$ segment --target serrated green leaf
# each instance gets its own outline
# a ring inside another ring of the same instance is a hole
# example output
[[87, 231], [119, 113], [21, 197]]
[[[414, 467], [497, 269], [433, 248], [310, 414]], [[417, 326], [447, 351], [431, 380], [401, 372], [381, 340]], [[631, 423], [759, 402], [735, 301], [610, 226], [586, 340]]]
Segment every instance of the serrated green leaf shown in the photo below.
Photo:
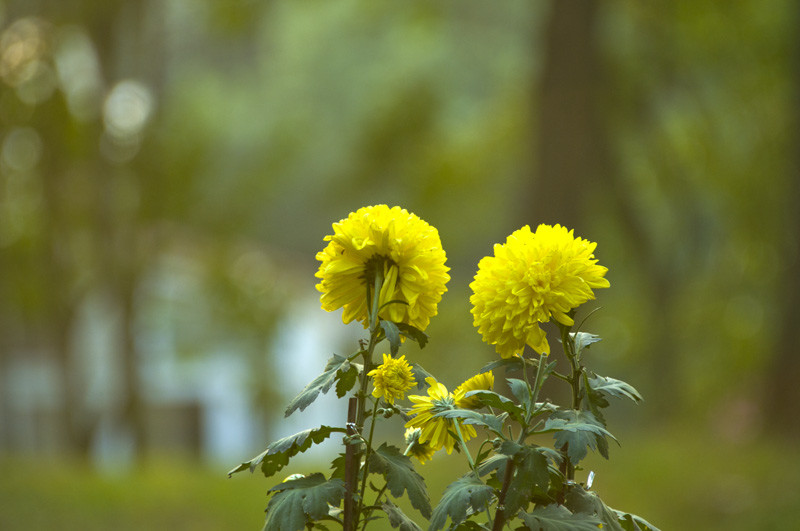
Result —
[[382, 505], [382, 507], [388, 518], [390, 524], [394, 529], [399, 527], [399, 531], [422, 531], [421, 527], [412, 520], [398, 507], [387, 499]]
[[264, 531], [300, 531], [305, 528], [307, 520], [316, 520], [327, 516], [329, 511], [328, 504], [338, 505], [345, 493], [344, 482], [339, 479], [326, 480], [322, 473], [314, 473], [306, 477], [281, 483], [272, 488], [268, 492], [275, 492], [270, 501], [267, 508], [267, 519], [264, 527]]
[[465, 520], [457, 525], [455, 528], [450, 528], [454, 531], [489, 531], [490, 528], [484, 525], [478, 523], [473, 520]]
[[356, 382], [359, 371], [360, 365], [348, 362], [341, 365], [336, 374], [336, 393], [338, 398], [344, 397], [346, 393], [352, 389]]
[[509, 456], [514, 459], [514, 475], [511, 481], [504, 503], [506, 514], [512, 515], [527, 507], [534, 494], [537, 485], [541, 491], [547, 492], [549, 483], [548, 459], [538, 446], [531, 446], [521, 445], [512, 441], [505, 441], [498, 451]]
[[614, 511], [605, 504], [595, 492], [588, 491], [579, 485], [574, 484], [569, 487], [565, 496], [564, 504], [568, 509], [574, 513], [582, 513], [591, 514], [602, 520], [604, 525], [603, 530], [607, 529], [610, 531], [624, 531], [624, 529], [620, 524], [617, 516]]
[[608, 453], [605, 437], [610, 437], [616, 441], [613, 435], [604, 428], [591, 412], [574, 410], [561, 410], [552, 414], [545, 423], [544, 428], [536, 433], [544, 433], [553, 432], [557, 447], [562, 448], [564, 444], [568, 444], [568, 456], [574, 465], [587, 456], [587, 447], [594, 450], [599, 449], [602, 455], [607, 458]]
[[428, 336], [424, 332], [417, 328], [411, 325], [404, 323], [396, 323], [397, 326], [401, 334], [407, 338], [417, 342], [420, 348], [424, 348], [428, 341]]
[[523, 380], [512, 378], [508, 378], [507, 381], [509, 384], [511, 392], [514, 396], [528, 412], [531, 408], [531, 401], [532, 399], [531, 390], [528, 384]]
[[413, 507], [417, 509], [425, 518], [429, 518], [432, 510], [423, 477], [416, 472], [410, 458], [402, 454], [398, 448], [384, 443], [370, 455], [370, 470], [383, 475], [386, 480], [389, 491], [395, 498], [399, 498], [406, 491]]
[[643, 399], [640, 393], [631, 385], [623, 381], [608, 377], [593, 375], [593, 377], [588, 378], [588, 382], [592, 390], [610, 397], [621, 398], [627, 398], [637, 403]]
[[506, 397], [492, 391], [486, 390], [474, 390], [466, 393], [464, 398], [473, 397], [478, 398], [483, 405], [499, 409], [506, 412], [518, 422], [525, 423], [525, 411], [515, 403]]
[[242, 464], [228, 472], [229, 478], [232, 474], [249, 469], [252, 473], [259, 464], [265, 477], [270, 477], [287, 465], [290, 458], [299, 453], [306, 451], [313, 444], [318, 444], [335, 432], [346, 433], [346, 429], [322, 425], [318, 428], [305, 430], [290, 436], [281, 439], [270, 444], [266, 450], [251, 460]]
[[484, 510], [493, 494], [493, 489], [476, 478], [472, 473], [450, 484], [445, 490], [441, 500], [430, 519], [429, 531], [437, 531], [445, 526], [448, 516], [451, 520], [451, 528], [466, 520], [468, 507], [477, 512]]
[[596, 531], [602, 528], [603, 523], [596, 516], [579, 513], [573, 513], [563, 506], [553, 504], [545, 507], [538, 507], [530, 513], [522, 513], [521, 517], [524, 523], [526, 528], [532, 531]]
[[381, 320], [380, 325], [384, 332], [386, 337], [390, 344], [391, 354], [394, 358], [399, 351], [401, 344], [400, 332], [398, 326], [394, 322]]
[[505, 468], [507, 462], [510, 457], [506, 455], [496, 454], [481, 462], [478, 466], [478, 471], [479, 475], [484, 476], [492, 472], [496, 473], [501, 481], [502, 481]]
[[337, 378], [339, 370], [344, 363], [349, 363], [347, 358], [334, 354], [328, 361], [323, 373], [318, 376], [303, 389], [289, 404], [285, 412], [285, 418], [298, 409], [302, 411], [312, 403], [320, 393], [326, 394]]
[[661, 530], [642, 518], [641, 517], [613, 509], [610, 509], [618, 516], [618, 521], [624, 531], [659, 531]]
[[506, 412], [500, 415], [484, 414], [476, 411], [463, 409], [455, 409], [439, 412], [433, 416], [438, 417], [457, 419], [461, 419], [463, 424], [474, 424], [486, 426], [492, 431], [500, 436], [504, 436], [503, 431], [503, 425], [504, 421], [507, 416]]
[[573, 342], [575, 349], [576, 355], [580, 355], [580, 353], [594, 343], [601, 341], [602, 338], [596, 335], [590, 333], [582, 332], [575, 333], [570, 333], [569, 335]]

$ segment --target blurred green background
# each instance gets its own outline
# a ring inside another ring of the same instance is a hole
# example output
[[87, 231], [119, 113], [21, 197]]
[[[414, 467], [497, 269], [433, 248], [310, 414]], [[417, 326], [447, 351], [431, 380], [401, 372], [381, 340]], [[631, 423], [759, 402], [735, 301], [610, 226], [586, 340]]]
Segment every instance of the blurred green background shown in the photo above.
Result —
[[[596, 253], [613, 286], [599, 293], [586, 329], [605, 338], [590, 351], [596, 372], [629, 381], [646, 397], [643, 405], [618, 404], [608, 419], [620, 442], [608, 462], [593, 456], [586, 465], [597, 472], [595, 488], [611, 506], [640, 514], [663, 529], [796, 529], [800, 499], [800, 353], [797, 346], [800, 232], [800, 6], [787, 1], [694, 2], [574, 1], [540, 2], [428, 1], [0, 0], [0, 501], [0, 529], [257, 529], [271, 482], [257, 475], [226, 478], [225, 471], [259, 453], [272, 440], [345, 414], [332, 398], [283, 422], [283, 405], [321, 370], [329, 354], [350, 352], [363, 331], [318, 308], [314, 258], [333, 222], [367, 204], [402, 205], [438, 228], [453, 275], [423, 351], [408, 353], [450, 387], [458, 384], [495, 356], [471, 326], [468, 285], [481, 257], [523, 224], [562, 223], [599, 245]], [[450, 455], [425, 466], [434, 502], [461, 461]], [[324, 460], [336, 451], [335, 444], [310, 458]]]

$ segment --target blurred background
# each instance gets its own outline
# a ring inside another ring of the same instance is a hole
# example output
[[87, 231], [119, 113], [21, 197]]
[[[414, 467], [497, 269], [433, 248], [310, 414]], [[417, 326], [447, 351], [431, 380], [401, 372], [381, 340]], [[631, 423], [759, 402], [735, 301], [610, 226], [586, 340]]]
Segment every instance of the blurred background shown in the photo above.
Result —
[[[595, 488], [611, 506], [640, 514], [663, 529], [796, 529], [800, 499], [800, 353], [798, 347], [800, 199], [800, 8], [789, 0], [644, 4], [632, 1], [486, 2], [476, 0], [383, 2], [156, 0], [0, 0], [0, 474], [0, 529], [258, 529], [272, 483], [257, 475], [224, 476], [227, 470], [261, 452], [271, 440], [336, 418], [341, 408], [315, 407], [282, 421], [284, 404], [321, 370], [331, 353], [350, 353], [363, 330], [319, 309], [314, 259], [333, 223], [364, 204], [402, 205], [439, 229], [453, 278], [429, 330], [430, 346], [408, 354], [452, 387], [496, 357], [472, 327], [467, 288], [481, 257], [523, 224], [562, 223], [594, 242], [613, 288], [601, 291], [584, 328], [605, 338], [589, 352], [597, 372], [631, 382], [645, 397], [643, 404], [616, 403], [608, 418], [621, 443], [608, 462], [594, 457], [586, 465], [598, 472]], [[435, 502], [448, 481], [444, 457], [425, 472]]]

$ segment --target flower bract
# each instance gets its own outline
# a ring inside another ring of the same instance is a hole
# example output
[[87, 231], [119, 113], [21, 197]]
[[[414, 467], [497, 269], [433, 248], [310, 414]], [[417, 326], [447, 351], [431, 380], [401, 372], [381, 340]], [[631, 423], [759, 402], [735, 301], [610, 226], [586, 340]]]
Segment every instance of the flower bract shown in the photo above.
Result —
[[521, 354], [526, 344], [541, 354], [549, 354], [550, 348], [545, 333], [538, 325], [553, 319], [566, 327], [575, 324], [568, 313], [585, 302], [595, 298], [593, 289], [608, 287], [610, 283], [604, 277], [608, 268], [598, 265], [593, 253], [597, 244], [574, 236], [573, 231], [559, 225], [553, 226], [542, 224], [533, 233], [527, 225], [508, 236], [506, 243], [494, 245], [494, 255], [482, 258], [474, 281], [470, 284], [473, 294], [470, 298], [474, 323], [486, 343], [493, 345], [504, 359]]
[[417, 384], [411, 367], [406, 360], [404, 355], [396, 359], [387, 354], [383, 354], [383, 363], [375, 369], [369, 372], [367, 375], [373, 378], [373, 390], [372, 395], [376, 397], [381, 397], [391, 404], [397, 399], [402, 400], [407, 390]]
[[428, 396], [409, 395], [409, 400], [415, 404], [409, 413], [413, 418], [406, 423], [406, 427], [421, 428], [421, 433], [419, 439], [420, 443], [428, 443], [435, 451], [444, 447], [449, 455], [458, 440], [449, 432], [455, 430], [455, 422], [457, 422], [465, 441], [477, 435], [474, 427], [468, 424], [464, 424], [459, 420], [434, 416], [438, 413], [449, 410], [457, 409], [456, 403], [463, 398], [464, 392], [450, 393], [443, 384], [437, 382], [435, 378], [431, 377], [425, 379], [429, 385]]
[[321, 280], [316, 287], [321, 293], [322, 309], [333, 311], [343, 307], [343, 321], [347, 323], [358, 319], [367, 328], [372, 301], [367, 299], [379, 275], [382, 279], [379, 295], [380, 319], [409, 324], [423, 331], [428, 325], [431, 318], [437, 314], [437, 306], [450, 278], [445, 264], [446, 258], [437, 230], [414, 214], [402, 208], [378, 205], [361, 208], [333, 225], [334, 234], [324, 237], [329, 244], [315, 256], [321, 263], [316, 275]]
[[[472, 377], [467, 380], [455, 389], [454, 396], [461, 396], [471, 391], [482, 390], [492, 390], [494, 382], [493, 372], [489, 371]], [[456, 401], [456, 407], [463, 409], [474, 409], [480, 407], [480, 402], [478, 398], [474, 397], [465, 397]]]

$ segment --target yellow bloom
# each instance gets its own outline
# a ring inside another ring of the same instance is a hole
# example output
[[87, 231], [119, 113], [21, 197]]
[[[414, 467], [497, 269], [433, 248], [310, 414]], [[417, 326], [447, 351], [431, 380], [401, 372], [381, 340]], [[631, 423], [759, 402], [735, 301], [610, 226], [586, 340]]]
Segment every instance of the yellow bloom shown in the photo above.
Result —
[[437, 450], [427, 443], [421, 443], [419, 439], [422, 431], [418, 428], [408, 428], [405, 433], [405, 440], [407, 447], [405, 454], [415, 457], [423, 464], [432, 458]]
[[[491, 371], [479, 374], [470, 378], [456, 388], [453, 395], [464, 394], [468, 392], [478, 390], [490, 390], [493, 388], [494, 378], [493, 373]], [[477, 397], [468, 397], [462, 398], [456, 402], [456, 407], [463, 409], [475, 409], [481, 405]]]
[[383, 364], [382, 364], [367, 374], [373, 378], [373, 390], [372, 395], [376, 397], [382, 397], [392, 405], [395, 399], [403, 400], [405, 392], [415, 385], [416, 381], [411, 366], [406, 362], [404, 355], [394, 360], [389, 354], [383, 354]]
[[[437, 230], [415, 215], [401, 208], [377, 205], [362, 208], [332, 226], [334, 233], [323, 238], [330, 243], [315, 256], [321, 263], [316, 275], [321, 280], [316, 287], [321, 293], [322, 309], [333, 311], [343, 307], [343, 321], [347, 323], [359, 319], [367, 328], [371, 302], [366, 293], [373, 288], [377, 273], [384, 276], [378, 304], [383, 307], [379, 314], [382, 319], [410, 324], [423, 331], [428, 325], [431, 317], [437, 314], [437, 305], [446, 289], [446, 283], [450, 280], [445, 264], [446, 258]], [[389, 301], [402, 301], [385, 305]]]
[[445, 448], [448, 454], [451, 453], [457, 440], [449, 431], [455, 431], [454, 421], [458, 423], [465, 441], [477, 435], [474, 427], [468, 424], [464, 424], [459, 420], [434, 416], [438, 413], [457, 408], [456, 403], [464, 398], [464, 391], [459, 391], [455, 393], [449, 393], [445, 386], [432, 377], [426, 379], [429, 385], [428, 396], [409, 395], [409, 400], [415, 404], [410, 412], [413, 418], [406, 423], [406, 427], [421, 428], [419, 443], [427, 443], [435, 450]]
[[564, 325], [570, 326], [574, 323], [568, 312], [594, 297], [593, 288], [603, 288], [611, 285], [604, 277], [608, 268], [598, 265], [593, 253], [597, 243], [573, 236], [573, 231], [559, 225], [552, 226], [541, 224], [534, 234], [527, 225], [511, 234], [505, 244], [494, 245], [494, 256], [483, 258], [471, 287], [473, 294], [470, 298], [475, 325], [487, 343], [493, 345], [504, 359], [521, 354], [526, 344], [542, 354], [549, 354], [550, 346], [538, 323], [547, 323], [551, 318]]

